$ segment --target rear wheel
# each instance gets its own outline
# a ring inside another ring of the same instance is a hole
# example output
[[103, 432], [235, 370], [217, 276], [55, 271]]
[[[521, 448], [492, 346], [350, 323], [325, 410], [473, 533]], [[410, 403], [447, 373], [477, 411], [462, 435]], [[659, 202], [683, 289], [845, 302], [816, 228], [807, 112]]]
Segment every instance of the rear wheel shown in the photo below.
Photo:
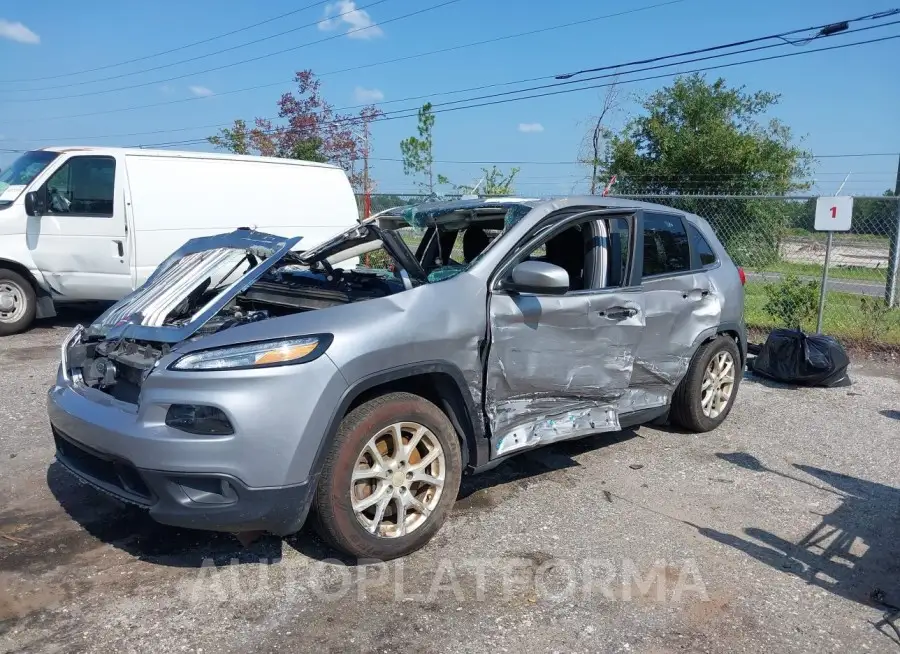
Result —
[[734, 340], [726, 335], [719, 335], [714, 339], [702, 345], [695, 354], [686, 374], [673, 395], [670, 417], [672, 422], [693, 432], [705, 432], [713, 430], [721, 424], [729, 414], [734, 402], [742, 375], [740, 354]]
[[456, 499], [461, 476], [461, 458], [459, 444], [454, 428], [445, 414], [431, 402], [410, 393], [390, 393], [361, 404], [343, 419], [324, 465], [317, 489], [316, 510], [319, 532], [335, 547], [355, 557], [386, 560], [407, 554], [424, 546], [439, 529]]
[[0, 269], [0, 336], [11, 335], [22, 331], [30, 325], [34, 318], [36, 310], [36, 297], [34, 289], [30, 282], [17, 272], [7, 269]]

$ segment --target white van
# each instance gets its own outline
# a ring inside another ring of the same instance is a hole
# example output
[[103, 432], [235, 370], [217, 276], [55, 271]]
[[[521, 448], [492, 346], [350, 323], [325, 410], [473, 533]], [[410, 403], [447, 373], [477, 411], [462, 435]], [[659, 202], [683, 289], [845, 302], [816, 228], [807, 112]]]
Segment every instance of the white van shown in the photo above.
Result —
[[90, 147], [52, 147], [26, 152], [0, 174], [0, 336], [24, 330], [35, 318], [55, 316], [55, 305], [66, 302], [118, 300], [142, 284], [162, 260], [191, 238], [247, 227], [284, 236], [303, 236], [296, 249], [305, 249], [342, 231], [359, 220], [357, 206], [349, 180], [340, 168], [320, 163], [274, 158], [209, 153]]

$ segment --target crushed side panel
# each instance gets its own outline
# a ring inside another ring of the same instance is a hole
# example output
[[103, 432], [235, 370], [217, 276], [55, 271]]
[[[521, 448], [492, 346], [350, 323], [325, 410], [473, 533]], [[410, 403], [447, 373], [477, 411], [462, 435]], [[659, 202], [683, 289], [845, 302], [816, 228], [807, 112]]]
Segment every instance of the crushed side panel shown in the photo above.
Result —
[[699, 338], [705, 333], [713, 333], [720, 323], [724, 298], [721, 291], [710, 276], [701, 273], [646, 283], [644, 301], [647, 314], [646, 328], [637, 351], [630, 392], [622, 398], [619, 408], [623, 412], [665, 405], [688, 370]]
[[[542, 444], [597, 432], [619, 430], [617, 401], [627, 391], [633, 369], [634, 353], [644, 327], [639, 294], [625, 292], [547, 297], [496, 294], [490, 304], [491, 340], [486, 372], [485, 407], [491, 430], [494, 456]], [[635, 310], [634, 316], [615, 321], [602, 317], [607, 307], [627, 307]]]

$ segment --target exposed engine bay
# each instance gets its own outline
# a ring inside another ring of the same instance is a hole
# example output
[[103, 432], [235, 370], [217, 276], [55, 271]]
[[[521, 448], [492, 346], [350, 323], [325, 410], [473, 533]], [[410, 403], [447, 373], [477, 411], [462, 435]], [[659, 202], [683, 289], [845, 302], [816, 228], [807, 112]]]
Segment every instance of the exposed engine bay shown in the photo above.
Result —
[[[333, 268], [328, 254], [371, 250], [382, 246], [377, 234], [360, 226], [350, 239], [320, 246], [316, 251], [296, 253], [289, 249], [298, 239], [276, 241], [277, 247], [262, 247], [259, 240], [279, 238], [248, 231], [191, 241], [162, 264], [144, 285], [100, 316], [67, 351], [69, 373], [79, 377], [82, 383], [128, 403], [137, 403], [141, 385], [159, 359], [184, 343], [242, 325], [278, 317], [388, 296], [412, 287], [409, 277], [401, 271]], [[202, 248], [228, 236], [233, 238], [221, 247]], [[249, 247], [234, 247], [252, 242]]]

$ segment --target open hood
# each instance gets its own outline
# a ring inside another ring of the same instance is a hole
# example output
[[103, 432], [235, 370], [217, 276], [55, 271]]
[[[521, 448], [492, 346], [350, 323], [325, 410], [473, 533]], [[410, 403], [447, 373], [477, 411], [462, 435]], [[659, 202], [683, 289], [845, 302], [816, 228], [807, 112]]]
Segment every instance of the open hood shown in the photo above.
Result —
[[[191, 239], [164, 261], [142, 286], [107, 310], [85, 332], [86, 337], [100, 337], [108, 339], [128, 338], [138, 340], [149, 340], [166, 343], [177, 343], [192, 335], [239, 293], [245, 290], [290, 252], [291, 248], [300, 241], [301, 237], [287, 238], [240, 228], [232, 233]], [[190, 308], [192, 298], [200, 298], [210, 293], [214, 296], [173, 324], [170, 318], [183, 305]]]
[[291, 251], [302, 237], [287, 238], [247, 229], [239, 229], [231, 233], [196, 238], [187, 242], [164, 261], [141, 287], [117, 303], [100, 316], [84, 333], [86, 339], [145, 341], [173, 344], [186, 340], [199, 331], [228, 305], [258, 282], [262, 284], [288, 267], [324, 271], [327, 276], [333, 277], [331, 263], [354, 257], [357, 252], [380, 244], [413, 281], [427, 282], [425, 274], [400, 236], [393, 231], [383, 230], [367, 220], [306, 251]]

